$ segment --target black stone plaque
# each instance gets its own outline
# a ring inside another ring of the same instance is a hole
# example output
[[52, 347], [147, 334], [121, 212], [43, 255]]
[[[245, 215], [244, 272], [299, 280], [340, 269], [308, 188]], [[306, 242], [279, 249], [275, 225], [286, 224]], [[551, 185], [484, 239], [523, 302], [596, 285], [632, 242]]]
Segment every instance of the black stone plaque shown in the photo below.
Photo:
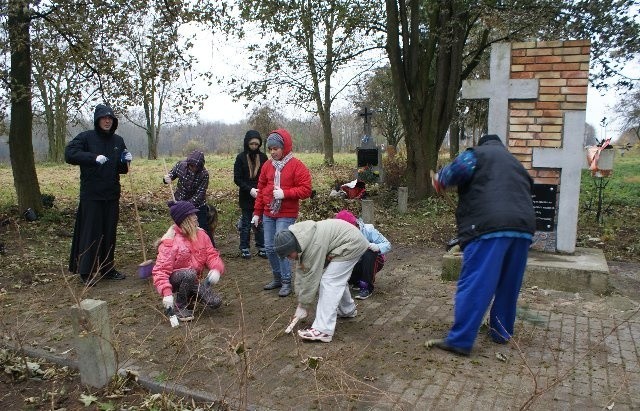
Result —
[[550, 184], [534, 184], [532, 197], [534, 209], [536, 214], [536, 230], [549, 232], [555, 230], [555, 218], [556, 210], [557, 192], [558, 186]]
[[378, 148], [369, 149], [359, 148], [357, 150], [357, 167], [374, 166], [378, 166]]

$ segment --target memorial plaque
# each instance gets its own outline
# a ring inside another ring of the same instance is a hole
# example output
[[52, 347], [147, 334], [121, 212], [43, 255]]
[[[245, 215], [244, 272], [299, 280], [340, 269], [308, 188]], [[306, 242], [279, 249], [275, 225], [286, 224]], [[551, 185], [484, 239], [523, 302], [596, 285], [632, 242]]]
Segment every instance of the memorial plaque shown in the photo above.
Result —
[[532, 197], [534, 209], [536, 214], [536, 230], [549, 232], [555, 230], [555, 219], [557, 195], [558, 186], [551, 184], [534, 184]]
[[371, 149], [361, 148], [357, 148], [357, 167], [375, 166], [379, 166], [379, 150], [376, 148]]

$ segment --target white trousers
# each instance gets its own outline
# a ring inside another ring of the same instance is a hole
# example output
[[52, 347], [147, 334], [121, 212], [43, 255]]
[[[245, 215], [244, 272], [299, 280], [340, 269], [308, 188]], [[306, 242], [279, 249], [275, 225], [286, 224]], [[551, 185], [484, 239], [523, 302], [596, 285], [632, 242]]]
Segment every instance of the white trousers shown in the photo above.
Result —
[[325, 269], [321, 278], [319, 289], [319, 296], [316, 311], [315, 319], [312, 326], [315, 329], [326, 334], [333, 335], [335, 329], [338, 312], [346, 315], [352, 313], [356, 308], [349, 289], [347, 282], [355, 265], [359, 261], [359, 257], [348, 261], [330, 262]]

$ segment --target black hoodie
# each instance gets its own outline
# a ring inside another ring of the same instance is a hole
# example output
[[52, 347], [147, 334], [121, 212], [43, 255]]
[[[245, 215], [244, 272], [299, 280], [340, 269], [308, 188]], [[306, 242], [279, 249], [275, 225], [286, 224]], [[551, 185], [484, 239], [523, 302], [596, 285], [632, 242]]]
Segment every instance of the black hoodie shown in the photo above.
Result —
[[[70, 164], [80, 166], [80, 200], [117, 200], [120, 196], [120, 179], [119, 174], [125, 174], [128, 170], [127, 164], [121, 161], [122, 155], [126, 148], [123, 138], [115, 133], [118, 125], [118, 120], [115, 116], [111, 107], [107, 105], [98, 104], [94, 112], [94, 129], [82, 132], [69, 142], [65, 149], [65, 161]], [[111, 129], [107, 132], [101, 129], [98, 124], [100, 117], [110, 116], [113, 120]], [[104, 155], [109, 160], [101, 165], [96, 162], [97, 155]]]
[[[239, 205], [241, 209], [249, 210], [253, 210], [254, 206], [255, 200], [250, 194], [250, 190], [257, 187], [258, 179], [262, 166], [267, 160], [266, 154], [260, 151], [262, 144], [262, 139], [259, 132], [255, 130], [249, 130], [245, 135], [243, 143], [243, 151], [237, 155], [234, 165], [234, 182], [239, 188]], [[260, 143], [257, 149], [252, 150], [248, 143], [253, 139], [257, 139]], [[250, 164], [254, 164], [253, 173], [251, 171]]]

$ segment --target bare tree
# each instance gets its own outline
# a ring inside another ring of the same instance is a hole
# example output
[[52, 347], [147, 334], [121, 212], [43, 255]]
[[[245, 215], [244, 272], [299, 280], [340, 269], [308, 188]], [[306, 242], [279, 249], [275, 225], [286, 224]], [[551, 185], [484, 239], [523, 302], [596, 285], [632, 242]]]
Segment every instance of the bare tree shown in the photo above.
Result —
[[[324, 0], [320, 1], [306, 0], [287, 2], [271, 0], [241, 0], [239, 4], [243, 21], [259, 31], [264, 42], [255, 42], [249, 47], [253, 69], [256, 75], [249, 79], [243, 73], [230, 81], [234, 88], [236, 98], [251, 98], [257, 95], [269, 96], [285, 103], [308, 109], [310, 104], [314, 105], [322, 127], [322, 147], [325, 163], [333, 165], [332, 103], [365, 69], [354, 67], [355, 59], [377, 46], [374, 36], [365, 36], [364, 22], [376, 14], [376, 3], [364, 3], [353, 0]], [[350, 77], [338, 79], [338, 72], [348, 67], [354, 74]]]

